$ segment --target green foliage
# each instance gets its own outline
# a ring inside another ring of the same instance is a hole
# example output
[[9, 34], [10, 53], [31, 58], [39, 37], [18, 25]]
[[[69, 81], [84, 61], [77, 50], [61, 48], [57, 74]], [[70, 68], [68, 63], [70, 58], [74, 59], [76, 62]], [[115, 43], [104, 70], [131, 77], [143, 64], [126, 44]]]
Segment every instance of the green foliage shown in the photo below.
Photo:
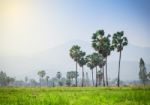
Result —
[[46, 74], [46, 72], [44, 70], [38, 71], [37, 75], [38, 74], [42, 79]]
[[117, 49], [117, 53], [118, 52], [122, 51], [124, 46], [127, 46], [128, 42], [127, 37], [124, 37], [124, 32], [122, 31], [120, 32], [118, 32], [113, 35], [112, 45], [112, 49]]
[[92, 70], [95, 66], [94, 61], [93, 63], [94, 59], [93, 61], [93, 56], [92, 55], [88, 55], [86, 56], [87, 62], [87, 67], [88, 67]]
[[80, 58], [81, 54], [83, 54], [80, 50], [80, 46], [76, 45], [73, 45], [70, 50], [70, 55], [73, 60], [74, 58], [74, 62], [75, 60], [77, 63]]
[[61, 72], [57, 72], [56, 77], [56, 78], [61, 79], [62, 77], [62, 73]]
[[104, 57], [108, 57], [106, 56], [110, 55], [111, 50], [112, 50], [111, 46], [110, 39], [109, 39], [111, 35], [107, 35], [105, 38], [104, 34], [104, 30], [97, 30], [99, 31], [95, 31], [97, 32], [93, 34], [92, 39], [92, 46], [95, 50], [99, 52], [99, 54], [102, 54], [103, 56]]
[[81, 57], [78, 62], [81, 68], [82, 67], [85, 65], [86, 65], [87, 61], [88, 60], [84, 57]]
[[106, 63], [103, 56], [101, 54], [95, 53], [90, 54], [92, 55], [88, 55], [86, 56], [87, 62], [87, 66], [91, 69], [92, 69], [97, 66], [103, 67], [105, 64]]
[[45, 88], [47, 87], [39, 88], [33, 88], [35, 87], [27, 88], [8, 88], [4, 87], [6, 88], [0, 88], [0, 105], [149, 105], [150, 101], [150, 87], [144, 87], [146, 88], [140, 87], [122, 87], [118, 88], [114, 87], [103, 88], [99, 87], [96, 88], [92, 87], [79, 87], [73, 88], [69, 87], [65, 87]]
[[[67, 78], [66, 83], [68, 86], [72, 85], [72, 82], [74, 81], [72, 81], [75, 77], [76, 79], [76, 72], [74, 71], [68, 71], [66, 75], [66, 80]], [[79, 75], [77, 71], [77, 73], [77, 78]]]
[[10, 83], [15, 81], [15, 79], [11, 77], [7, 76], [7, 74], [5, 72], [1, 71], [0, 72], [0, 86], [6, 86]]

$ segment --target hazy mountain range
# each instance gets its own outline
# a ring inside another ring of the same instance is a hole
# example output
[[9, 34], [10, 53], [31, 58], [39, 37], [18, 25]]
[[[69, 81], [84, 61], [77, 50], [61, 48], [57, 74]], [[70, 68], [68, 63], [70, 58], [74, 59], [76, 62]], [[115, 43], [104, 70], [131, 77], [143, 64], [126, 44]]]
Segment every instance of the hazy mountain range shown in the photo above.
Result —
[[[38, 70], [45, 70], [50, 77], [54, 77], [57, 71], [61, 71], [64, 77], [66, 72], [71, 70], [75, 70], [75, 62], [70, 58], [69, 53], [69, 49], [70, 49], [72, 45], [76, 44], [80, 45], [82, 50], [87, 52], [88, 55], [94, 51], [92, 47], [91, 48], [91, 43], [78, 40], [75, 41], [73, 40], [63, 44], [39, 53], [34, 54], [31, 56], [26, 57], [24, 56], [1, 56], [0, 59], [0, 69], [4, 71], [9, 75], [17, 78], [18, 79], [24, 79], [25, 76], [30, 76], [28, 77], [37, 79], [38, 78], [37, 73]], [[150, 71], [150, 60], [149, 62], [150, 56], [150, 48], [146, 47], [140, 47], [130, 44], [128, 46], [124, 48], [122, 55], [121, 70], [121, 80], [138, 80], [139, 65], [139, 61], [141, 57], [143, 58], [146, 64], [147, 71]], [[118, 59], [119, 55], [115, 50], [108, 58], [108, 73], [109, 79], [113, 79], [117, 77]], [[90, 72], [89, 68], [85, 67], [85, 71], [89, 72], [89, 76], [90, 78]], [[79, 66], [79, 71], [81, 74], [81, 69]]]

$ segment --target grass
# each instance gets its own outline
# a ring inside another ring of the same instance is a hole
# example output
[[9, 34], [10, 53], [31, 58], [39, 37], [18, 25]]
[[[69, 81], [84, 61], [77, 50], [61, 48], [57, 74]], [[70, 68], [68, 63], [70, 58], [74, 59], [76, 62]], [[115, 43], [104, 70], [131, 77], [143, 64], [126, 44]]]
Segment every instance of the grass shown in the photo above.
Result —
[[38, 87], [1, 87], [0, 90], [0, 105], [150, 105], [150, 87], [119, 87], [121, 88], [113, 87], [109, 87], [105, 88], [101, 87], [83, 87], [85, 88], [79, 87], [57, 87], [53, 88], [43, 87], [42, 88]]

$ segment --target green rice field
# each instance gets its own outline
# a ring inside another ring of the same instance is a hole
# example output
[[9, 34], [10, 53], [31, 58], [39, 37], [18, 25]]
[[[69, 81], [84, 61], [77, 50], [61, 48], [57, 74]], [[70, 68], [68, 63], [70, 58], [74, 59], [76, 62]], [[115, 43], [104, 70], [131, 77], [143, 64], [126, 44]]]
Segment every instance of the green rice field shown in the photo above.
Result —
[[121, 88], [115, 87], [69, 87], [40, 87], [0, 87], [0, 105], [150, 105], [150, 87], [119, 87]]

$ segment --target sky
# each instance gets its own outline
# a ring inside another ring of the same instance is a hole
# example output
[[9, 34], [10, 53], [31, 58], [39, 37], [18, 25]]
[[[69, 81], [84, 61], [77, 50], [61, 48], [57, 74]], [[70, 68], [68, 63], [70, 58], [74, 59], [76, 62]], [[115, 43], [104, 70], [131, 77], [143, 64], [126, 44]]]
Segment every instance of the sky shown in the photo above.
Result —
[[62, 44], [67, 42], [71, 40], [81, 40], [91, 42], [91, 37], [94, 32], [99, 29], [104, 29], [106, 34], [112, 34], [118, 31], [124, 31], [126, 36], [128, 37], [129, 43], [139, 46], [146, 47], [150, 47], [150, 1], [148, 0], [1, 0], [0, 3], [0, 54], [3, 56], [29, 56], [35, 53], [41, 52], [45, 50]]

